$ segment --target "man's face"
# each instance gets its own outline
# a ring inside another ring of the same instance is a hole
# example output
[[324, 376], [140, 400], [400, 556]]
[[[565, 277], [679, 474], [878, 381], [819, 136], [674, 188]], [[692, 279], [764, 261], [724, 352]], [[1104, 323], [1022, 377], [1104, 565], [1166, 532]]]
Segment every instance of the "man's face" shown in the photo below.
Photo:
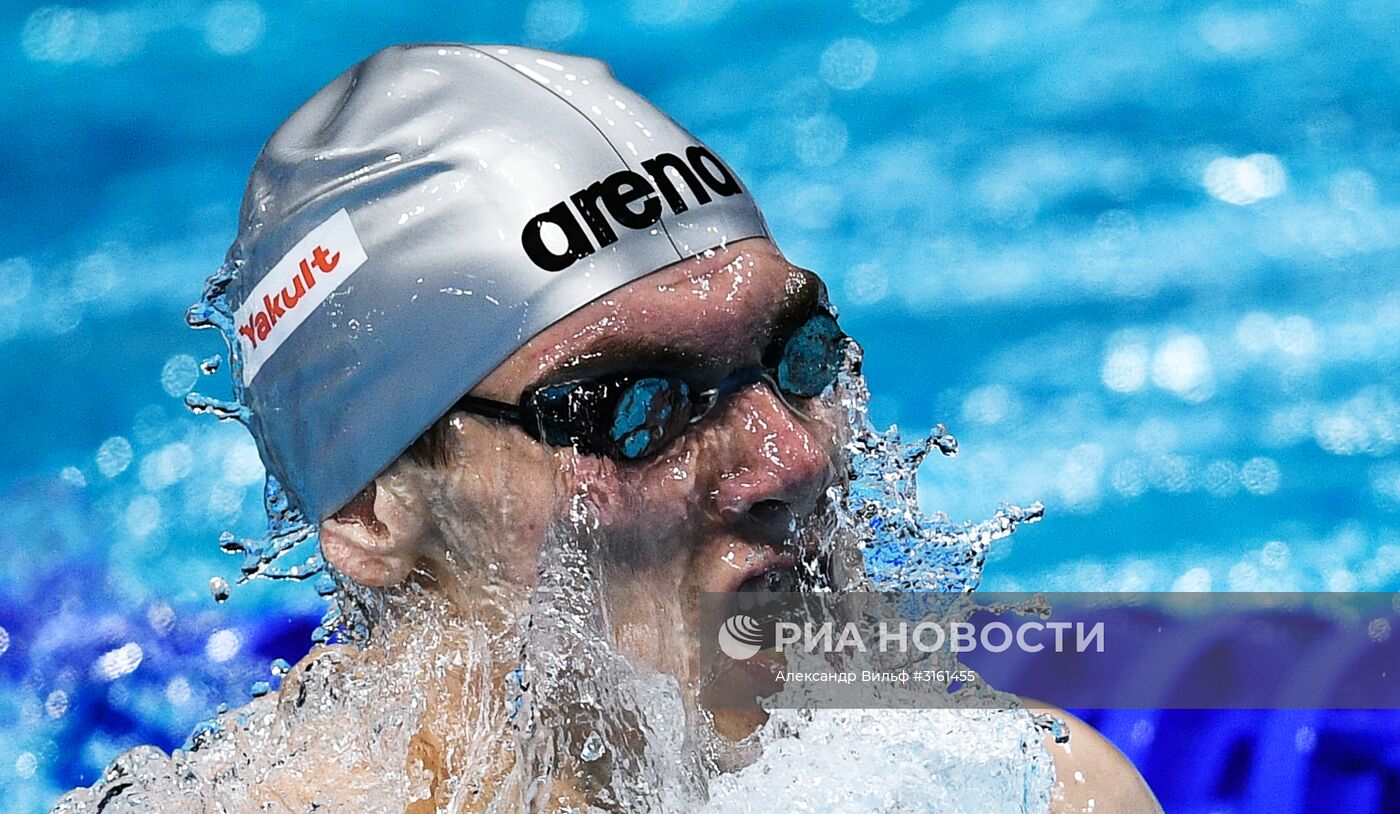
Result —
[[[677, 677], [683, 689], [698, 687], [692, 638], [699, 593], [731, 592], [764, 584], [790, 589], [822, 567], [809, 530], [825, 509], [826, 491], [835, 479], [845, 413], [822, 398], [784, 400], [765, 382], [755, 382], [722, 399], [707, 416], [654, 456], [639, 460], [615, 460], [538, 442], [514, 425], [459, 415], [453, 419], [455, 455], [430, 501], [446, 542], [457, 540], [466, 556], [428, 566], [441, 582], [499, 580], [529, 587], [547, 564], [549, 534], [572, 512], [574, 526], [588, 529], [587, 559], [614, 647], [629, 658]], [[769, 241], [752, 238], [707, 257], [681, 262], [638, 280], [565, 318], [523, 346], [472, 391], [474, 395], [514, 403], [528, 388], [631, 371], [661, 372], [686, 378], [696, 390], [716, 386], [730, 374], [759, 366], [765, 350], [799, 326], [826, 300], [818, 277], [790, 265]], [[722, 720], [715, 723], [724, 734], [741, 735], [758, 721]], [[477, 561], [470, 576], [453, 577], [468, 559]], [[480, 595], [464, 583], [465, 595]]]

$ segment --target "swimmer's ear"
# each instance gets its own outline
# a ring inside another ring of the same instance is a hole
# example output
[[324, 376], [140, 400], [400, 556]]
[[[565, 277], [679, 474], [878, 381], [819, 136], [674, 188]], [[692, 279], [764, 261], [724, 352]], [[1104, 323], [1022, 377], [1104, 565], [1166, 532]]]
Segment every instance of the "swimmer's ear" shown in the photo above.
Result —
[[372, 587], [387, 587], [403, 581], [413, 569], [421, 552], [426, 523], [422, 510], [413, 494], [391, 476], [381, 476], [320, 526], [320, 544], [323, 556], [333, 567], [359, 584]]

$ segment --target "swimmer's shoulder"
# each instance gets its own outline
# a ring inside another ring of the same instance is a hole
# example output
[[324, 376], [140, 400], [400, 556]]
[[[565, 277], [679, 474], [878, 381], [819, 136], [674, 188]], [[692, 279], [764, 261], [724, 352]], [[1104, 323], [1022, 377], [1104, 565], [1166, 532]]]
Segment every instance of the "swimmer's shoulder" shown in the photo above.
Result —
[[278, 694], [278, 707], [281, 714], [299, 717], [303, 708], [311, 701], [315, 705], [333, 704], [339, 700], [346, 672], [356, 666], [360, 650], [352, 645], [340, 644], [322, 645], [315, 647], [293, 666], [283, 679]]
[[1110, 742], [1092, 726], [1060, 709], [1027, 699], [1027, 706], [1033, 712], [1050, 714], [1062, 720], [1068, 727], [1069, 741], [1056, 744], [1052, 736], [1046, 735], [1045, 744], [1054, 761], [1056, 772], [1056, 783], [1052, 793], [1051, 814], [1161, 814], [1162, 809], [1152, 792], [1132, 763]]

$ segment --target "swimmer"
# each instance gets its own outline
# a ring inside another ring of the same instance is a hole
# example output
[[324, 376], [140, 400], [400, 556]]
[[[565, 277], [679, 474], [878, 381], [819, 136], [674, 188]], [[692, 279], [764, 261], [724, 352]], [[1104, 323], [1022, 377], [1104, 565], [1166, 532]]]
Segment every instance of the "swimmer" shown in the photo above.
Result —
[[[227, 270], [233, 366], [264, 463], [307, 519], [318, 522], [321, 553], [342, 584], [346, 611], [370, 630], [362, 641], [318, 647], [290, 671], [279, 691], [220, 718], [218, 726], [171, 759], [145, 752], [127, 762], [150, 768], [140, 794], [130, 793], [132, 772], [63, 800], [57, 810], [358, 811], [687, 810], [704, 804], [704, 778], [749, 762], [764, 714], [699, 710], [703, 681], [688, 646], [700, 593], [831, 586], [848, 579], [830, 539], [829, 488], [840, 485], [848, 415], [834, 396], [846, 342], [820, 277], [785, 260], [746, 187], [722, 159], [592, 60], [515, 47], [438, 44], [386, 49], [351, 69], [294, 112], [265, 146], [252, 172]], [[1052, 811], [1157, 812], [1160, 808], [1132, 766], [1089, 726], [1069, 718], [1070, 746], [1048, 745], [1061, 784]]]

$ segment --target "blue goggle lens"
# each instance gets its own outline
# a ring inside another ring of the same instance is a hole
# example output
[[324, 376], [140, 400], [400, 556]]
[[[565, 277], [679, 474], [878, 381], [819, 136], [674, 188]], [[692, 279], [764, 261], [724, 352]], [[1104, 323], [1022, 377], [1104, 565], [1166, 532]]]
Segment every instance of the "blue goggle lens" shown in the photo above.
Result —
[[800, 397], [813, 397], [819, 395], [836, 380], [843, 356], [844, 335], [834, 319], [828, 314], [818, 314], [807, 321], [788, 339], [776, 371], [776, 382], [784, 392]]
[[673, 378], [647, 377], [632, 382], [622, 393], [615, 408], [609, 435], [614, 446], [623, 457], [632, 459], [645, 457], [666, 444], [682, 431], [689, 420], [690, 391], [685, 382]]

